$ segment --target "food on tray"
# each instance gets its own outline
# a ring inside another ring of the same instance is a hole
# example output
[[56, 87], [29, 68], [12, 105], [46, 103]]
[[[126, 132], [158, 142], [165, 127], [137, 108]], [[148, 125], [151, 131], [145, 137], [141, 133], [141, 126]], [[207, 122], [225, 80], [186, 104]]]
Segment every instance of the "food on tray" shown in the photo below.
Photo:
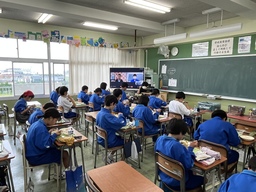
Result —
[[186, 147], [187, 149], [189, 147], [190, 143], [189, 141], [185, 140], [180, 140], [180, 143]]

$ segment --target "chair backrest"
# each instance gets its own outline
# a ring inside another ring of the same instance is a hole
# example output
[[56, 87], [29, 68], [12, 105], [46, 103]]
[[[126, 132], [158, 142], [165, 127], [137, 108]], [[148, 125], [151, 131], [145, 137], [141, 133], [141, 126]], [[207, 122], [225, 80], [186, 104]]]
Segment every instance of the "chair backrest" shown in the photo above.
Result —
[[22, 148], [22, 155], [23, 165], [26, 170], [26, 167], [28, 167], [28, 163], [26, 159], [26, 135], [24, 134], [22, 135], [21, 135], [19, 139], [20, 139], [21, 144]]
[[90, 177], [89, 178], [88, 174], [85, 173], [85, 177], [88, 189], [87, 191], [90, 192], [100, 192], [100, 190], [98, 190], [98, 189], [94, 184]]
[[95, 127], [96, 129], [96, 135], [101, 138], [104, 139], [105, 143], [105, 148], [107, 148], [108, 144], [108, 135], [106, 131], [107, 130], [105, 130], [102, 128], [96, 125]]
[[181, 119], [182, 119], [182, 115], [178, 113], [170, 112], [169, 112], [168, 116], [172, 118]]
[[139, 122], [138, 127], [137, 125], [137, 130], [141, 129], [142, 130], [142, 134], [141, 132], [142, 136], [145, 136], [145, 132], [144, 129], [145, 131], [144, 126], [144, 122], [141, 120], [134, 118], [135, 122], [137, 119]]
[[8, 118], [9, 114], [9, 109], [7, 104], [3, 103], [3, 109], [5, 112], [5, 114]]
[[155, 155], [155, 165], [156, 163], [155, 172], [155, 182], [158, 177], [158, 173], [159, 169], [161, 171], [170, 177], [180, 181], [180, 190], [181, 192], [185, 192], [185, 170], [183, 166], [180, 162], [170, 158], [171, 157], [168, 157], [159, 152], [156, 152]]
[[94, 104], [92, 102], [88, 102], [88, 106], [89, 104], [90, 111], [94, 111]]
[[64, 107], [62, 106], [58, 106], [57, 111], [58, 109], [59, 113], [61, 113], [64, 118]]

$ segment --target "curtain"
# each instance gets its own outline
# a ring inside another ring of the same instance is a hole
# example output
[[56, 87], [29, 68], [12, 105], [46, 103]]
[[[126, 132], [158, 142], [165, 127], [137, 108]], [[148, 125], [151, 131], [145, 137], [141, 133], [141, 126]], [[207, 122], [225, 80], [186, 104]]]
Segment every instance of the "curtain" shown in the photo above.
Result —
[[141, 67], [137, 62], [137, 51], [127, 50], [120, 50], [112, 48], [92, 47], [87, 46], [83, 46], [77, 47], [71, 44], [70, 48], [70, 52], [69, 81], [69, 94], [77, 94], [81, 89], [82, 85], [86, 85], [89, 87], [89, 91], [94, 91], [98, 87], [99, 87], [101, 82], [105, 82], [109, 85], [110, 80], [109, 67]]

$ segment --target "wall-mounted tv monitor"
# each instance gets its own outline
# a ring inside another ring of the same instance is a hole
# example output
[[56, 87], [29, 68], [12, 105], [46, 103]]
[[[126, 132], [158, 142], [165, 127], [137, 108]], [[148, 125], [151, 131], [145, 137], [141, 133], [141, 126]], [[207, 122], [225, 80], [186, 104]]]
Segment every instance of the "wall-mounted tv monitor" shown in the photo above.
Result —
[[120, 88], [122, 82], [127, 82], [128, 84], [128, 88], [133, 89], [137, 89], [143, 83], [145, 75], [144, 74], [144, 68], [110, 68], [110, 88]]

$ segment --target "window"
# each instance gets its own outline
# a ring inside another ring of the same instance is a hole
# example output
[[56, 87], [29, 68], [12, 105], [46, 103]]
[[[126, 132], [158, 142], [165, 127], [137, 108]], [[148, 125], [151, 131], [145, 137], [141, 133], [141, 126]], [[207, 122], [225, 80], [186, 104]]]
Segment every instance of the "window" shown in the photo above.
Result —
[[50, 43], [51, 53], [51, 59], [58, 59], [65, 60], [69, 60], [69, 46], [68, 44], [60, 43], [56, 43], [52, 42]]
[[53, 88], [55, 89], [59, 86], [68, 86], [69, 82], [69, 66], [70, 65], [66, 64], [53, 63]]
[[9, 97], [14, 95], [13, 88], [13, 77], [12, 62], [8, 61], [0, 61], [0, 97]]
[[[17, 52], [17, 40], [15, 39], [0, 38], [0, 57], [11, 57], [16, 58], [18, 57]], [[9, 46], [6, 46], [7, 45]]]
[[28, 58], [43, 59], [47, 59], [47, 45], [46, 43], [42, 41], [38, 41], [28, 40], [24, 41], [19, 39], [18, 41], [19, 51], [19, 58]]

